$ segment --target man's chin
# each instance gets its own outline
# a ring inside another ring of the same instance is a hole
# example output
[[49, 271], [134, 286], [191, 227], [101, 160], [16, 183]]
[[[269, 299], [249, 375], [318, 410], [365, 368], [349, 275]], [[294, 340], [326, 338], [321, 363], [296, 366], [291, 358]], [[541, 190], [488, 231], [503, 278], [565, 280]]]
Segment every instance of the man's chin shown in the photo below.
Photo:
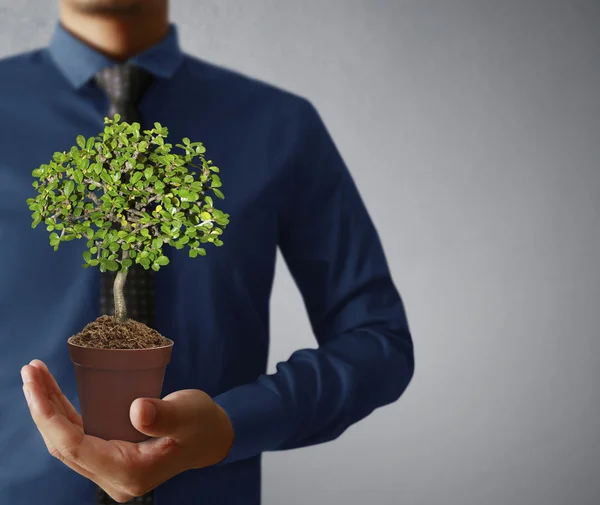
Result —
[[151, 0], [69, 0], [66, 2], [79, 11], [89, 14], [104, 15], [108, 16], [134, 14], [141, 11], [147, 4], [151, 3]]

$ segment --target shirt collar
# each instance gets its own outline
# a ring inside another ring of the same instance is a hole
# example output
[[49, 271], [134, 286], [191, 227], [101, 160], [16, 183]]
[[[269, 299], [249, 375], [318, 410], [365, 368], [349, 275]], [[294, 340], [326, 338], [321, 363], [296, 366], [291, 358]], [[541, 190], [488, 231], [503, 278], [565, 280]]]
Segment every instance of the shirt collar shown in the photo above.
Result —
[[[48, 48], [50, 55], [57, 66], [71, 84], [76, 88], [80, 88], [93, 77], [96, 73], [104, 68], [117, 64], [117, 62], [99, 52], [86, 44], [67, 31], [59, 21]], [[156, 77], [165, 78], [171, 78], [183, 60], [184, 55], [179, 46], [177, 27], [171, 23], [167, 35], [155, 45], [127, 61], [146, 70]]]

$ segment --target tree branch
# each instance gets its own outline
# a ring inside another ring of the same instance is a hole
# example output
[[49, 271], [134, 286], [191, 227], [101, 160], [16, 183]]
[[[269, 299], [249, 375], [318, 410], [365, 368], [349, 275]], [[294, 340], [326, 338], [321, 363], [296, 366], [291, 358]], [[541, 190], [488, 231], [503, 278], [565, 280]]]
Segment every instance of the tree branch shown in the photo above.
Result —
[[[104, 189], [105, 193], [109, 193], [108, 192], [107, 186], [104, 183], [90, 179], [84, 179], [84, 181], [83, 182], [87, 184], [93, 184], [93, 185], [102, 187]], [[93, 194], [91, 191], [89, 194]]]

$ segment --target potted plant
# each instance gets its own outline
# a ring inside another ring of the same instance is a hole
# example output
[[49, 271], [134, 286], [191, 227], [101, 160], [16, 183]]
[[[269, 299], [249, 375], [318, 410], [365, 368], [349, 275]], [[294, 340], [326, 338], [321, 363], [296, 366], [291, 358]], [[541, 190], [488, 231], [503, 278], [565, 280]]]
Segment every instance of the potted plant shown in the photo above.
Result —
[[169, 259], [162, 249], [167, 245], [180, 249], [187, 248], [191, 258], [206, 255], [204, 244], [222, 245], [221, 236], [230, 216], [215, 208], [210, 193], [223, 200], [218, 168], [206, 158], [204, 145], [185, 138], [176, 146], [181, 152], [172, 152], [173, 144], [166, 143], [168, 128], [154, 122], [154, 128], [142, 131], [139, 123], [121, 122], [118, 113], [113, 119], [105, 118], [103, 133], [87, 139], [79, 135], [74, 146], [67, 152], [55, 152], [52, 161], [33, 170], [36, 197], [26, 200], [33, 217], [33, 229], [43, 222], [50, 235], [50, 245], [57, 251], [61, 243], [77, 239], [87, 240], [83, 256], [83, 267], [99, 267], [102, 272], [116, 272], [113, 288], [115, 316], [102, 315], [68, 340], [68, 349], [74, 365], [85, 433], [108, 439], [116, 439], [136, 442], [148, 438], [133, 427], [129, 417], [129, 406], [138, 397], [160, 397], [166, 367], [170, 359], [173, 342], [154, 329], [128, 318], [123, 290], [129, 269], [134, 263], [156, 271], [169, 264]]

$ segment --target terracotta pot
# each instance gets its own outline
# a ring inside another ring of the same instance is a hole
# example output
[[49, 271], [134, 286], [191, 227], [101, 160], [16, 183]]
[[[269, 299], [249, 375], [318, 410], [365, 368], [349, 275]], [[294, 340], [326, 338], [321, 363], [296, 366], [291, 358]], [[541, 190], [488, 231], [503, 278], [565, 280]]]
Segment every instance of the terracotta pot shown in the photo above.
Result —
[[170, 360], [173, 342], [163, 347], [135, 350], [121, 350], [88, 348], [72, 344], [70, 338], [68, 342], [69, 354], [74, 365], [80, 404], [85, 433], [107, 440], [120, 440], [132, 442], [139, 442], [150, 438], [134, 428], [131, 423], [129, 413], [132, 402], [137, 398], [144, 397], [160, 398], [166, 367]]

